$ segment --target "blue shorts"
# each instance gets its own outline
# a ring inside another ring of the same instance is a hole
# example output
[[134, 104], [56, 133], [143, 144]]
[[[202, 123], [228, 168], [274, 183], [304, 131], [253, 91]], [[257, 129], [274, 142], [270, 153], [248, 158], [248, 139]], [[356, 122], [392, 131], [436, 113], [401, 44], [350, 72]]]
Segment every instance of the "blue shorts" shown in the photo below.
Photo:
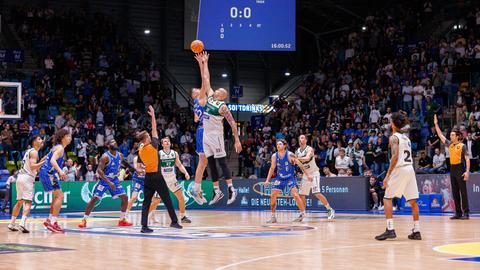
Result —
[[39, 177], [40, 181], [42, 184], [45, 192], [51, 192], [57, 190], [61, 190], [60, 184], [60, 180], [57, 174], [53, 172], [51, 173], [50, 173], [42, 169], [39, 173]]
[[144, 190], [144, 177], [141, 178], [137, 176], [132, 178], [133, 182], [132, 186], [133, 190], [133, 192], [135, 192], [139, 193], [139, 192]]
[[203, 127], [198, 127], [196, 131], [196, 153], [199, 154], [204, 154], [203, 143], [203, 131], [204, 131]]
[[281, 190], [284, 195], [289, 194], [291, 189], [293, 188], [297, 188], [298, 190], [298, 187], [296, 179], [292, 177], [293, 178], [288, 178], [284, 179], [280, 178], [275, 179], [272, 184], [272, 190]]
[[106, 181], [102, 180], [97, 183], [95, 187], [93, 192], [93, 196], [98, 198], [101, 199], [106, 191], [108, 190], [112, 197], [112, 198], [116, 198], [123, 194], [127, 194], [126, 193], [123, 187], [118, 179], [112, 179], [111, 181], [115, 184], [116, 188], [112, 190]]

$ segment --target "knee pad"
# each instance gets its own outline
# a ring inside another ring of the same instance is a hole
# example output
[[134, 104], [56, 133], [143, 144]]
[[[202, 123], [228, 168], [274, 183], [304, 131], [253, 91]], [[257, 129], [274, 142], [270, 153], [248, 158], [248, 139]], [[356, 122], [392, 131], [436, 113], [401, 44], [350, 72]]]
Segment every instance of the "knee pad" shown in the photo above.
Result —
[[222, 175], [225, 180], [230, 179], [232, 178], [231, 173], [228, 167], [226, 162], [226, 158], [224, 157], [218, 159], [223, 174]]
[[217, 169], [216, 162], [213, 156], [212, 157], [208, 157], [208, 165], [210, 168], [210, 173], [212, 178], [212, 182], [218, 182], [219, 178], [218, 170]]

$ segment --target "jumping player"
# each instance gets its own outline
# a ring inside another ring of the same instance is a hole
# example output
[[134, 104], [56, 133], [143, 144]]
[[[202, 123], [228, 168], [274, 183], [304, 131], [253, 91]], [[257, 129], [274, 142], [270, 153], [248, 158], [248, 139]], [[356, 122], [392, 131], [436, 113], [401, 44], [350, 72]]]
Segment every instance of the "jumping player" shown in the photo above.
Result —
[[[31, 207], [34, 194], [34, 185], [37, 172], [43, 165], [47, 157], [46, 155], [39, 163], [38, 150], [43, 146], [43, 140], [38, 134], [30, 138], [29, 144], [32, 148], [28, 149], [25, 153], [22, 162], [22, 167], [20, 171], [16, 182], [17, 202], [13, 209], [12, 213], [11, 222], [7, 227], [12, 231], [20, 231], [23, 233], [30, 233], [26, 228], [26, 221], [30, 212]], [[22, 206], [23, 206], [23, 212], [21, 221], [18, 227], [15, 222]]]
[[126, 163], [122, 154], [117, 151], [118, 147], [116, 141], [113, 139], [107, 143], [108, 151], [102, 155], [97, 170], [100, 179], [94, 190], [94, 195], [88, 204], [87, 204], [84, 217], [78, 227], [83, 228], [87, 227], [87, 221], [97, 201], [103, 197], [104, 193], [108, 190], [112, 197], [115, 198], [119, 197], [121, 200], [121, 212], [120, 219], [117, 226], [130, 226], [134, 225], [126, 220], [126, 213], [128, 201], [126, 193], [117, 176], [121, 165]]
[[[197, 124], [196, 133], [196, 152], [199, 156], [199, 163], [196, 170], [195, 175], [195, 182], [192, 194], [192, 196], [197, 204], [202, 205], [208, 201], [203, 197], [203, 193], [201, 189], [201, 183], [203, 178], [204, 172], [208, 164], [208, 162], [203, 149], [203, 135], [204, 131], [203, 126], [203, 119], [204, 107], [206, 103], [207, 95], [207, 90], [204, 86], [200, 89], [196, 88], [192, 89], [192, 97], [194, 100], [194, 119]], [[196, 59], [199, 65], [201, 77], [203, 78], [204, 74], [204, 59], [209, 55], [205, 52], [195, 55], [195, 59]]]
[[226, 156], [224, 136], [223, 119], [225, 118], [231, 127], [235, 142], [234, 146], [237, 153], [241, 152], [242, 146], [239, 137], [236, 123], [224, 100], [227, 98], [228, 94], [227, 90], [220, 88], [214, 91], [212, 90], [210, 82], [210, 77], [208, 65], [209, 55], [205, 52], [203, 55], [203, 64], [202, 87], [200, 95], [206, 92], [208, 97], [206, 103], [203, 118], [204, 131], [203, 136], [203, 149], [210, 168], [212, 180], [214, 184], [214, 197], [208, 205], [212, 205], [220, 201], [224, 196], [219, 187], [219, 176], [216, 164], [217, 160], [222, 169], [223, 177], [226, 181], [228, 185], [228, 189], [229, 197], [226, 205], [228, 205], [234, 202], [238, 192], [234, 189], [231, 174], [226, 162]]
[[[186, 216], [186, 212], [185, 201], [183, 195], [183, 189], [179, 184], [176, 178], [176, 174], [175, 165], [184, 174], [186, 179], [189, 180], [190, 176], [180, 160], [177, 152], [171, 149], [171, 143], [169, 138], [167, 136], [161, 140], [162, 148], [159, 152], [160, 160], [160, 166], [161, 172], [170, 191], [175, 194], [179, 204], [180, 216], [182, 223], [191, 223], [191, 220]], [[150, 208], [150, 212], [154, 211], [160, 200], [159, 200], [156, 206]]]
[[40, 168], [39, 177], [45, 192], [48, 193], [53, 192], [53, 198], [50, 209], [50, 214], [44, 223], [45, 227], [52, 232], [63, 233], [63, 229], [58, 225], [57, 220], [62, 204], [64, 196], [58, 181], [67, 179], [66, 173], [62, 169], [64, 161], [64, 149], [71, 143], [72, 137], [68, 130], [64, 129], [60, 129], [54, 134], [53, 141], [54, 145], [48, 155], [43, 166]]
[[307, 177], [303, 174], [300, 190], [300, 196], [306, 209], [306, 196], [309, 196], [311, 190], [317, 199], [320, 200], [327, 210], [327, 218], [330, 220], [334, 218], [335, 212], [330, 205], [328, 201], [324, 195], [320, 191], [320, 171], [315, 161], [314, 149], [307, 145], [307, 139], [305, 135], [299, 135], [299, 142], [300, 146], [297, 150], [295, 154], [300, 162], [304, 165], [304, 170], [308, 172], [310, 176], [314, 179], [310, 182]]
[[383, 240], [396, 238], [396, 234], [394, 229], [392, 199], [395, 198], [401, 198], [403, 194], [412, 207], [412, 214], [414, 222], [414, 228], [408, 238], [412, 240], [421, 240], [419, 217], [419, 208], [417, 202], [419, 195], [414, 168], [413, 167], [413, 160], [410, 139], [400, 131], [407, 125], [407, 117], [401, 113], [393, 113], [391, 120], [391, 125], [393, 133], [389, 140], [389, 144], [391, 152], [390, 166], [384, 180], [385, 193], [384, 200], [384, 208], [387, 221], [387, 227], [384, 233], [375, 237], [376, 240]]
[[276, 144], [277, 148], [277, 152], [271, 156], [271, 164], [267, 178], [263, 186], [268, 186], [274, 172], [277, 168], [277, 178], [272, 185], [272, 192], [270, 198], [270, 203], [272, 214], [271, 219], [267, 223], [277, 223], [276, 214], [276, 205], [277, 197], [281, 192], [285, 195], [291, 193], [294, 197], [301, 214], [293, 222], [301, 222], [305, 215], [305, 207], [300, 197], [295, 177], [295, 164], [297, 164], [309, 181], [313, 180], [311, 175], [305, 170], [301, 162], [297, 159], [295, 155], [287, 150], [287, 143], [284, 139], [279, 139]]

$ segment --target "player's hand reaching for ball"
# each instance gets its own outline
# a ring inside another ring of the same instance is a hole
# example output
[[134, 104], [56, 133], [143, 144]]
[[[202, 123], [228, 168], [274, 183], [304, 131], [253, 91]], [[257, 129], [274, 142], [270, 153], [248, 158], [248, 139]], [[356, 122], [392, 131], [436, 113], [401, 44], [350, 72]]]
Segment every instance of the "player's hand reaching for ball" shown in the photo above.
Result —
[[195, 57], [194, 57], [197, 61], [200, 65], [201, 64], [203, 63], [203, 57], [202, 53], [195, 54]]
[[203, 62], [208, 62], [209, 58], [209, 54], [205, 51], [204, 51], [201, 53]]

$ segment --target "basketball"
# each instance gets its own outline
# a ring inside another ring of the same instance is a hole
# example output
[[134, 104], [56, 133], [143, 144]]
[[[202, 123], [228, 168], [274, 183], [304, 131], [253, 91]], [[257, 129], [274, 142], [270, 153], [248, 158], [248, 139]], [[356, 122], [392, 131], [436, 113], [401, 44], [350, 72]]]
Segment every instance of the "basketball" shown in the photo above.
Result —
[[195, 40], [191, 43], [191, 47], [190, 45], [192, 52], [193, 52], [197, 54], [197, 53], [201, 53], [204, 49], [204, 45], [202, 41], [200, 40]]

